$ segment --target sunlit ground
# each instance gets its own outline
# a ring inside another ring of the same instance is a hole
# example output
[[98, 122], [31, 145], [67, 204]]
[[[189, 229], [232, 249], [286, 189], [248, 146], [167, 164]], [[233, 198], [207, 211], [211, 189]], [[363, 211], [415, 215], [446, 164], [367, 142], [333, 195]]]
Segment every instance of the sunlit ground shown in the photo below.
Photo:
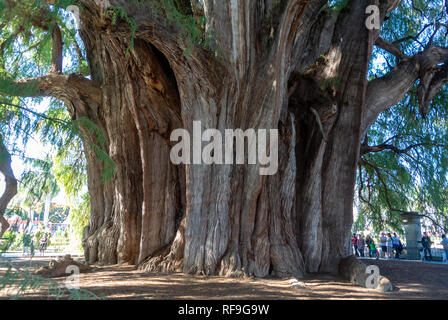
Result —
[[[300, 281], [304, 286], [298, 289], [292, 288], [288, 279], [240, 279], [217, 277], [194, 276], [182, 274], [164, 274], [144, 273], [137, 270], [132, 266], [115, 266], [99, 267], [94, 271], [80, 275], [80, 285], [82, 289], [86, 289], [101, 297], [109, 299], [448, 299], [448, 265], [398, 261], [370, 260], [371, 264], [378, 264], [382, 274], [389, 278], [397, 288], [394, 292], [382, 293], [353, 285], [336, 276], [324, 275], [309, 275]], [[34, 269], [39, 266], [48, 264], [50, 258], [42, 257], [34, 257], [31, 261], [25, 258], [11, 259], [11, 262], [21, 267]], [[24, 293], [21, 297], [27, 299], [49, 299], [48, 290], [44, 290]], [[4, 290], [0, 291], [0, 298], [7, 298], [14, 294], [13, 290]], [[64, 284], [65, 278], [57, 278], [58, 283]], [[4, 274], [4, 267], [0, 272]]]

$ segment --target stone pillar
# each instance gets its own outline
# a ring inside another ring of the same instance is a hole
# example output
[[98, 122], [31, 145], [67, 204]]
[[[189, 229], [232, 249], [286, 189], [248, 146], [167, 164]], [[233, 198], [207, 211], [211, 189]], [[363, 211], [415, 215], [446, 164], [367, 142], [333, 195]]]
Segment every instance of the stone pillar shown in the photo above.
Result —
[[401, 214], [405, 230], [406, 244], [406, 248], [407, 254], [405, 259], [412, 260], [420, 260], [421, 258], [419, 249], [421, 245], [421, 224], [419, 215], [407, 213], [405, 214]]

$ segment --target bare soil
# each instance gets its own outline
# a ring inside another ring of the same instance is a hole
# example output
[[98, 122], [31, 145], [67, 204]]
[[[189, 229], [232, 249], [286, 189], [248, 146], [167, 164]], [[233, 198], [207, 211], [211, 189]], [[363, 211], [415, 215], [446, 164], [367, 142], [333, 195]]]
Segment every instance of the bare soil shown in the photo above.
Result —
[[[80, 274], [80, 287], [107, 299], [238, 299], [364, 299], [448, 299], [448, 265], [401, 261], [385, 260], [363, 260], [367, 264], [379, 265], [381, 274], [389, 278], [397, 288], [394, 292], [382, 293], [354, 285], [334, 275], [308, 275], [303, 279], [298, 280], [304, 285], [299, 288], [291, 288], [290, 279], [276, 279], [272, 278], [256, 279], [249, 278], [245, 279], [187, 275], [183, 274], [166, 274], [146, 273], [135, 270], [135, 266], [98, 266], [93, 272]], [[50, 259], [35, 257], [32, 261], [25, 259], [9, 259], [12, 264], [25, 270], [33, 270], [43, 265], [47, 265]], [[20, 297], [27, 299], [49, 299], [48, 290], [42, 290], [28, 291]], [[0, 290], [0, 299], [10, 298], [14, 290]], [[6, 270], [3, 265], [0, 269], [0, 279]], [[57, 282], [63, 284], [66, 278], [57, 278]]]

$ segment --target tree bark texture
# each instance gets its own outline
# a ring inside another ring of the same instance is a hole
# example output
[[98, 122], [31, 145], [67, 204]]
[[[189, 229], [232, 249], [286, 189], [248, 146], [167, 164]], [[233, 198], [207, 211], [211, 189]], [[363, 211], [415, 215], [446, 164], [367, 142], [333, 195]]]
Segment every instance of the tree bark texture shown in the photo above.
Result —
[[3, 142], [1, 135], [0, 138], [0, 172], [4, 177], [5, 185], [5, 189], [3, 193], [0, 198], [0, 222], [1, 226], [0, 233], [0, 239], [10, 226], [7, 220], [4, 216], [6, 210], [9, 203], [17, 193], [17, 181], [15, 178], [11, 165], [11, 157], [6, 147]]

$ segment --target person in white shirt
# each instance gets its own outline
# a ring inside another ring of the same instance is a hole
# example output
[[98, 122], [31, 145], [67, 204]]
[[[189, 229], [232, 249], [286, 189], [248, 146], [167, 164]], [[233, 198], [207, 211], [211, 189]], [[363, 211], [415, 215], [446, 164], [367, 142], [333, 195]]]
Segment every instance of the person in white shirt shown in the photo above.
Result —
[[387, 244], [387, 256], [388, 258], [392, 258], [393, 256], [393, 240], [391, 234], [392, 233], [388, 233]]
[[445, 262], [448, 262], [448, 239], [447, 239], [445, 234], [443, 234], [442, 237], [442, 241], [440, 243], [443, 247], [443, 249], [445, 253]]
[[387, 237], [386, 237], [384, 232], [382, 232], [381, 235], [380, 239], [381, 247], [381, 252], [382, 258], [386, 257], [387, 249]]

